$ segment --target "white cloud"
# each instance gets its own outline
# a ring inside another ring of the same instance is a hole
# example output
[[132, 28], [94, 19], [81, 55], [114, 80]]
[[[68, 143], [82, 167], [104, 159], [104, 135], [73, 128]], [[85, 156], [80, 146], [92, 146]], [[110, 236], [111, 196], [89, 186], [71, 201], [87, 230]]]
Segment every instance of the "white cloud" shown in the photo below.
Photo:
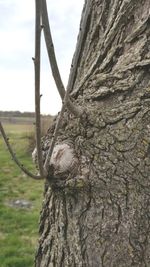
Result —
[[[1, 35], [0, 49], [0, 110], [19, 110], [23, 111], [25, 110], [34, 111], [34, 69], [31, 59], [34, 54], [34, 1], [28, 0], [24, 1], [16, 0], [0, 0], [0, 37]], [[75, 47], [78, 31], [81, 12], [84, 0], [78, 0], [74, 1], [66, 0], [65, 1], [59, 0], [51, 1], [47, 1], [52, 31], [58, 62], [63, 80], [67, 83], [71, 61]], [[42, 102], [42, 112], [55, 114], [56, 112], [60, 110], [61, 102], [55, 87], [53, 79], [52, 79], [49, 65], [44, 45], [42, 45], [42, 68], [41, 89], [41, 93], [43, 93]]]

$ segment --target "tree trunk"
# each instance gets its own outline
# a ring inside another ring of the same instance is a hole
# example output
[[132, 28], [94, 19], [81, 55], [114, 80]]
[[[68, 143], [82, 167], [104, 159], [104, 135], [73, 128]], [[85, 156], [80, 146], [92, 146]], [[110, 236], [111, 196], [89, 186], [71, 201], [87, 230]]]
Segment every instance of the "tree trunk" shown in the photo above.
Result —
[[[90, 0], [91, 5], [86, 27], [86, 31], [82, 45], [78, 62], [78, 66], [71, 95], [73, 102], [84, 108], [83, 116], [79, 119], [65, 111], [62, 124], [56, 144], [66, 144], [72, 149], [75, 160], [74, 166], [60, 175], [51, 171], [45, 187], [45, 197], [42, 209], [40, 223], [40, 237], [35, 262], [36, 267], [126, 267], [134, 266], [139, 267], [150, 267], [150, 127], [150, 20], [150, 0]], [[43, 150], [47, 150], [54, 129], [50, 129], [43, 142]], [[84, 16], [87, 0], [84, 7], [82, 17]]]

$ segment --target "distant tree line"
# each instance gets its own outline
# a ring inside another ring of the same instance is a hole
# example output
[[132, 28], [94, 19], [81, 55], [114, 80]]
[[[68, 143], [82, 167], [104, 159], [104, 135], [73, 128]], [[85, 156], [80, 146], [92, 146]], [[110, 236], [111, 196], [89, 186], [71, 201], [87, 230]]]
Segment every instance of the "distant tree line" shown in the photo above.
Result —
[[[0, 117], [33, 117], [34, 119], [35, 115], [35, 112], [27, 112], [13, 111], [0, 111]], [[49, 116], [52, 117], [50, 115], [41, 115], [45, 117], [47, 116]]]

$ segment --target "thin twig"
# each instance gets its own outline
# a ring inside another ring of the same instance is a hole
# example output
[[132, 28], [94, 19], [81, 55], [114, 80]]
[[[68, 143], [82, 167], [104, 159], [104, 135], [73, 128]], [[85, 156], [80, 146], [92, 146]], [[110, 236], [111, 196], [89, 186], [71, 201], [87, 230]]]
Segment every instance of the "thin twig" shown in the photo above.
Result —
[[[42, 0], [42, 26], [44, 31], [44, 35], [47, 49], [49, 60], [51, 66], [52, 74], [54, 78], [58, 91], [62, 100], [64, 99], [65, 94], [65, 90], [61, 77], [58, 66], [55, 53], [52, 37], [49, 22], [47, 8], [46, 0]], [[80, 108], [73, 104], [69, 98], [68, 97], [67, 106], [72, 113], [76, 116], [80, 117], [82, 113], [81, 108]]]
[[38, 165], [41, 177], [42, 176], [44, 176], [43, 161], [42, 157], [41, 140], [41, 127], [40, 108], [40, 62], [41, 44], [41, 20], [40, 22], [41, 16], [41, 0], [35, 0], [35, 12], [36, 16], [35, 23], [35, 57], [34, 61], [35, 73], [35, 102], [36, 130], [36, 145], [37, 151]]
[[39, 180], [44, 178], [41, 176], [35, 175], [33, 174], [23, 166], [23, 165], [17, 158], [9, 142], [9, 139], [7, 137], [1, 122], [0, 123], [0, 131], [7, 147], [12, 157], [12, 158], [21, 170], [27, 175], [34, 179]]

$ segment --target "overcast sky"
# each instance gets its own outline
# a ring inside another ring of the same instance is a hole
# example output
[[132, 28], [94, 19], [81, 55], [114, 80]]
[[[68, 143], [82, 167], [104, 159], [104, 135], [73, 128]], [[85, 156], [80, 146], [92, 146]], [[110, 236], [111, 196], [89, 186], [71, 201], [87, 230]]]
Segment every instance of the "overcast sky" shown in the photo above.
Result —
[[[28, 0], [24, 1], [20, 0], [0, 0], [0, 110], [9, 110], [34, 111], [34, 67], [31, 58], [34, 57], [34, 21], [35, 11], [34, 0]], [[52, 34], [59, 67], [63, 81], [66, 87], [70, 66], [76, 43], [79, 27], [80, 18], [84, 0], [47, 0], [50, 21]], [[53, 81], [48, 61], [44, 42], [42, 40], [42, 63], [41, 86], [41, 94], [43, 94], [41, 105], [41, 111], [45, 114], [55, 114], [61, 109], [61, 102]]]

